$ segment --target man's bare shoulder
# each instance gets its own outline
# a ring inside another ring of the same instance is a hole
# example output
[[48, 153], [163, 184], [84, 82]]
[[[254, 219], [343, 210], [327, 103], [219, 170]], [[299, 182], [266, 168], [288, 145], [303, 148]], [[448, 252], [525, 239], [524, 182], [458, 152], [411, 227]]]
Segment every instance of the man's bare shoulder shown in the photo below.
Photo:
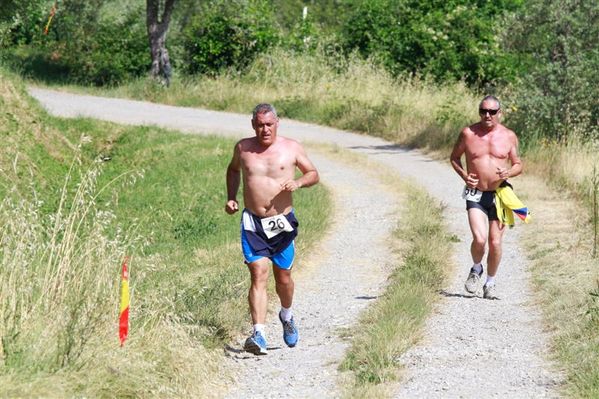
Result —
[[510, 136], [516, 137], [516, 133], [510, 129], [503, 125], [501, 125], [502, 129], [504, 132], [506, 134]]
[[476, 135], [476, 134], [481, 132], [482, 128], [480, 122], [476, 122], [478, 123], [475, 123], [465, 127], [462, 131], [464, 135]]
[[255, 137], [247, 137], [249, 138], [244, 138], [240, 140], [236, 143], [236, 147], [242, 151], [248, 150], [249, 149], [255, 146], [256, 142], [256, 141]]
[[472, 125], [468, 126], [465, 126], [460, 132], [460, 138], [463, 139], [470, 136], [474, 135], [475, 133], [474, 129], [476, 125]]
[[297, 140], [290, 138], [282, 136], [277, 136], [278, 144], [288, 150], [294, 150], [301, 149], [303, 148], [301, 144]]

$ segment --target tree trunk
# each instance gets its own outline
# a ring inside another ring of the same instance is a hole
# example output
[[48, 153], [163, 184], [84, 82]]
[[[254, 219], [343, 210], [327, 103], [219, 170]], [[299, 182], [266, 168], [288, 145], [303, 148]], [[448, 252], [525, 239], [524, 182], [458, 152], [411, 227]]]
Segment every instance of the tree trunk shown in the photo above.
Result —
[[171, 16], [176, 0], [165, 0], [162, 15], [159, 15], [161, 0], [146, 0], [147, 8], [146, 17], [148, 37], [150, 45], [151, 57], [152, 62], [150, 72], [151, 76], [156, 79], [163, 79], [167, 87], [170, 83], [170, 79], [172, 72], [168, 52], [166, 48], [166, 38]]

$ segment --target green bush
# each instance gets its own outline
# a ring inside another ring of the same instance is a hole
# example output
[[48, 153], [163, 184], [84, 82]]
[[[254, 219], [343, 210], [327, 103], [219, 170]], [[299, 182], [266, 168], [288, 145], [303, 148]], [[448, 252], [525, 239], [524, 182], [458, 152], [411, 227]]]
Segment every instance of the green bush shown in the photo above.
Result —
[[214, 75], [225, 69], [232, 68], [240, 70], [249, 65], [257, 55], [263, 52], [269, 47], [278, 43], [279, 39], [279, 32], [272, 8], [267, 0], [217, 0], [208, 6], [194, 18], [183, 34], [183, 44], [185, 56], [185, 63], [188, 72]]
[[581, 2], [569, 0], [552, 0], [548, 1], [530, 0], [523, 12], [515, 15], [506, 22], [510, 29], [504, 40], [505, 49], [514, 55], [513, 59], [518, 59], [523, 72], [517, 81], [503, 91], [503, 96], [512, 107], [508, 122], [523, 135], [525, 145], [540, 139], [547, 139], [567, 142], [572, 135], [585, 138], [599, 138], [599, 50], [597, 39], [599, 35], [599, 2]]
[[3, 0], [0, 9], [0, 48], [4, 48], [12, 45], [22, 45], [40, 41], [52, 7], [53, 1], [47, 0]]
[[[116, 84], [145, 73], [149, 70], [150, 56], [143, 7], [124, 8], [118, 16], [111, 15], [111, 3], [107, 0], [91, 0], [87, 2], [72, 0], [62, 0], [59, 4], [47, 36], [42, 33], [47, 17], [40, 23], [37, 17], [26, 23], [17, 31], [13, 29], [3, 40], [10, 42], [3, 56], [7, 63], [27, 76], [49, 81], [71, 82], [97, 85]], [[28, 7], [33, 8], [42, 2], [30, 1]], [[45, 12], [50, 13], [51, 3]], [[15, 14], [14, 19], [20, 14]]]
[[464, 79], [469, 83], [487, 84], [500, 78], [505, 79], [513, 75], [512, 64], [500, 51], [495, 26], [498, 19], [506, 10], [518, 8], [522, 0], [505, 0], [492, 2], [459, 0], [433, 1], [407, 0], [354, 0], [347, 20], [342, 30], [346, 49], [357, 50], [362, 56], [376, 58], [390, 71], [395, 75], [404, 73], [432, 75], [438, 80], [453, 79]]
[[62, 4], [62, 14], [57, 15], [58, 19], [54, 25], [56, 40], [48, 45], [52, 58], [55, 62], [68, 68], [70, 77], [76, 82], [99, 85], [119, 83], [129, 78], [139, 76], [149, 71], [150, 59], [143, 7], [139, 7], [128, 10], [121, 18], [101, 18], [98, 10], [104, 0], [97, 0], [95, 5], [73, 1]]

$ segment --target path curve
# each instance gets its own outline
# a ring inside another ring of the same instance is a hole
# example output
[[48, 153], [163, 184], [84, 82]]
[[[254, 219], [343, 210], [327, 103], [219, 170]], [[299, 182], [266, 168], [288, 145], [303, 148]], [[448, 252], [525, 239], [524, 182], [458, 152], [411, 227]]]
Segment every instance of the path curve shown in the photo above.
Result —
[[[450, 231], [462, 240], [454, 245], [454, 268], [433, 314], [427, 322], [423, 338], [419, 344], [398, 359], [405, 367], [404, 379], [395, 396], [401, 398], [428, 397], [508, 397], [528, 398], [558, 397], [557, 387], [561, 379], [548, 361], [548, 337], [543, 330], [540, 311], [533, 303], [525, 258], [517, 243], [520, 226], [506, 233], [503, 260], [498, 276], [498, 293], [502, 300], [490, 301], [464, 294], [463, 283], [469, 268], [469, 234], [463, 200], [459, 197], [461, 182], [447, 164], [431, 160], [417, 151], [408, 151], [381, 139], [283, 119], [280, 126], [280, 134], [305, 142], [330, 143], [365, 155], [423, 186], [432, 196], [445, 205], [444, 215]], [[253, 134], [250, 128], [250, 116], [118, 99], [111, 99], [31, 88], [29, 92], [53, 114], [66, 117], [82, 116], [130, 124], [151, 124], [192, 133], [217, 133], [236, 138]], [[333, 375], [339, 354], [325, 366], [321, 364], [296, 364], [294, 369], [310, 369], [314, 384], [299, 390], [287, 389], [288, 397], [339, 397]], [[379, 183], [341, 168], [343, 174], [358, 178], [360, 190], [348, 190], [348, 199], [358, 204], [369, 199], [355, 196], [371, 190], [371, 195], [389, 201]], [[282, 365], [269, 355], [269, 360], [279, 372], [271, 375], [267, 387], [260, 391], [235, 391], [241, 396], [269, 397], [273, 387], [284, 386], [290, 380]], [[332, 159], [320, 158], [316, 161], [329, 185], [348, 184], [338, 175], [326, 174], [339, 168]], [[304, 328], [301, 343], [307, 351], [312, 347], [308, 318], [327, 317], [308, 313], [318, 302], [317, 297], [314, 303], [306, 301], [305, 315], [300, 320]], [[384, 259], [386, 254], [379, 236], [372, 244], [374, 249], [368, 252], [368, 257]], [[293, 350], [280, 350], [280, 359], [290, 358], [301, 346]], [[342, 323], [349, 326], [354, 320], [351, 307], [340, 310], [352, 316]], [[318, 351], [327, 353], [326, 340], [315, 346]], [[371, 283], [369, 290], [376, 291], [381, 284], [380, 280]], [[246, 364], [247, 369], [254, 367], [257, 360], [251, 358]], [[318, 286], [310, 287], [307, 280], [303, 289], [318, 291]], [[384, 218], [391, 208], [387, 207], [376, 217]], [[325, 243], [335, 255], [336, 243]], [[364, 277], [380, 274], [375, 271], [367, 273]], [[356, 238], [353, 230], [346, 238]], [[361, 185], [372, 184], [367, 191]], [[298, 315], [301, 301], [297, 299]]]

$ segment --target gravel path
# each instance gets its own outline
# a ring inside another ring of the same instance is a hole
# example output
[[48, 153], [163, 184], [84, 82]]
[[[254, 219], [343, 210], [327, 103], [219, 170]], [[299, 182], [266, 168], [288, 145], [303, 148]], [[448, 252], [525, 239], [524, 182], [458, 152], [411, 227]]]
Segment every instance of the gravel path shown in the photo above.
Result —
[[[548, 361], [548, 337], [543, 330], [539, 310], [532, 300], [526, 261], [518, 245], [519, 226], [506, 233], [503, 259], [497, 281], [500, 300], [490, 301], [464, 294], [463, 286], [470, 264], [469, 248], [470, 238], [463, 201], [460, 197], [461, 182], [447, 164], [434, 161], [415, 151], [407, 151], [380, 139], [282, 119], [279, 133], [305, 142], [334, 143], [344, 148], [361, 153], [405, 177], [413, 179], [446, 206], [444, 214], [450, 231], [462, 240], [454, 246], [453, 271], [432, 316], [428, 319], [422, 341], [399, 359], [405, 367], [404, 379], [395, 396], [399, 398], [432, 397], [455, 398], [484, 397], [551, 398], [558, 397], [557, 389], [561, 378]], [[295, 304], [301, 335], [299, 347], [292, 349], [280, 346], [280, 327], [274, 319], [269, 326], [269, 340], [274, 347], [267, 356], [258, 359], [233, 352], [231, 357], [239, 375], [239, 384], [231, 393], [231, 397], [338, 397], [336, 367], [345, 347], [337, 335], [339, 327], [351, 327], [357, 314], [381, 289], [384, 279], [386, 260], [391, 259], [385, 243], [393, 223], [393, 207], [397, 205], [381, 184], [370, 176], [311, 153], [323, 176], [323, 181], [335, 191], [339, 224], [335, 224], [330, 239], [323, 243], [323, 252], [309, 277], [296, 280], [297, 294]], [[130, 124], [154, 124], [193, 133], [218, 133], [232, 137], [251, 136], [250, 116], [160, 105], [142, 102], [76, 95], [37, 89], [29, 90], [51, 113], [67, 117], [84, 116]], [[363, 232], [364, 218], [374, 217], [380, 228], [367, 232]]]

